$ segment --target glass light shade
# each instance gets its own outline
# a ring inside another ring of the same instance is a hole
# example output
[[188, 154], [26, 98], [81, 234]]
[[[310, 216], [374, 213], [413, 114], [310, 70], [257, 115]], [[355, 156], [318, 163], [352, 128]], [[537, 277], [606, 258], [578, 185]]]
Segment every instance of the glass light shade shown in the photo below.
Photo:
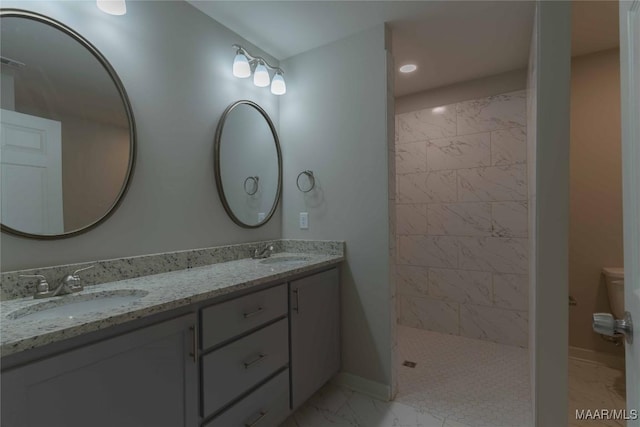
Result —
[[264, 87], [269, 86], [270, 82], [270, 77], [267, 68], [262, 64], [258, 64], [254, 72], [254, 79], [253, 81], [256, 86], [260, 87]]
[[277, 72], [274, 76], [272, 81], [271, 84], [271, 93], [275, 95], [282, 95], [286, 93], [286, 85], [283, 77], [281, 73]]
[[238, 53], [234, 58], [233, 67], [233, 76], [240, 78], [246, 78], [250, 76], [251, 72], [250, 65], [246, 56], [242, 53]]
[[99, 9], [104, 12], [111, 15], [122, 15], [126, 14], [126, 0], [97, 0], [96, 4]]

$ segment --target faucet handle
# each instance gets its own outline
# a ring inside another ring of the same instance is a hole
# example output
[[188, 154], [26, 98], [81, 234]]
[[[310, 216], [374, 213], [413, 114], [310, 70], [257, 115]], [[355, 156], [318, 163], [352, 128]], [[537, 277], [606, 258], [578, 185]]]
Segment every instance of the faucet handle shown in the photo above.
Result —
[[82, 285], [82, 280], [79, 276], [78, 273], [95, 267], [95, 264], [87, 267], [80, 268], [72, 273], [65, 276], [62, 280], [63, 286], [67, 286], [69, 291], [73, 292], [77, 292], [83, 290], [84, 288]]
[[79, 272], [91, 269], [95, 267], [95, 264], [85, 267], [82, 268], [75, 271], [71, 274], [73, 276], [77, 276], [77, 272], [78, 274]]
[[38, 283], [36, 286], [36, 293], [40, 294], [49, 292], [49, 285], [45, 275], [36, 274], [34, 275], [20, 275], [17, 277], [22, 278], [39, 278]]

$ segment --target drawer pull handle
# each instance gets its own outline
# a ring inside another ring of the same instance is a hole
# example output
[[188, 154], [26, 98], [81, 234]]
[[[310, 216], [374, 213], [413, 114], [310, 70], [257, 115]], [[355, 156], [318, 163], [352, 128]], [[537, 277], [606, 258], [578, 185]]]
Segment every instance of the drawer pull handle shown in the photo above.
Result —
[[297, 289], [291, 290], [295, 297], [295, 306], [291, 308], [297, 313], [299, 313], [299, 290]]
[[197, 330], [195, 325], [189, 327], [190, 333], [191, 331], [192, 345], [191, 351], [189, 354], [193, 359], [194, 363], [197, 363], [198, 359], [197, 348]]
[[264, 354], [260, 353], [259, 356], [252, 360], [248, 362], [243, 362], [244, 366], [245, 369], [249, 369], [250, 367], [255, 365], [255, 364], [264, 360], [267, 356], [268, 355]]
[[259, 314], [263, 312], [264, 310], [264, 308], [260, 306], [257, 310], [243, 314], [244, 318], [247, 319]]
[[253, 427], [257, 426], [260, 421], [268, 414], [268, 411], [262, 410], [259, 412], [259, 416], [252, 422], [245, 422], [244, 426], [247, 427]]

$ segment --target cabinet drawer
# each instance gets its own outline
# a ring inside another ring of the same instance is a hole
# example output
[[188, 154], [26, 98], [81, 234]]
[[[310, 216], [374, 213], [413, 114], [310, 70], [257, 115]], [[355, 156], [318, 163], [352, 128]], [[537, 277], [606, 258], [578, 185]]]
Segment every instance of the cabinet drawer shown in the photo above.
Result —
[[276, 318], [287, 314], [287, 293], [286, 284], [278, 286], [215, 305], [202, 310], [202, 333], [201, 349], [208, 349], [224, 341]]
[[202, 388], [203, 416], [208, 416], [221, 408], [287, 364], [288, 360], [288, 323], [286, 318], [206, 355], [202, 359]]
[[208, 423], [203, 427], [266, 427], [277, 426], [285, 420], [289, 412], [289, 373], [288, 369], [282, 372], [268, 382], [215, 418]]

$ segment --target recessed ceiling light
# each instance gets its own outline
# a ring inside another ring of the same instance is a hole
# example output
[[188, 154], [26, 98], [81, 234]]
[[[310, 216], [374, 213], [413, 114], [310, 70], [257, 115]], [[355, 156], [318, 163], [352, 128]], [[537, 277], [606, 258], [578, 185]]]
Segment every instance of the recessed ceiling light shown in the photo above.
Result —
[[415, 71], [416, 69], [417, 71], [417, 66], [414, 64], [405, 64], [399, 68], [399, 71], [403, 73], [410, 73]]

